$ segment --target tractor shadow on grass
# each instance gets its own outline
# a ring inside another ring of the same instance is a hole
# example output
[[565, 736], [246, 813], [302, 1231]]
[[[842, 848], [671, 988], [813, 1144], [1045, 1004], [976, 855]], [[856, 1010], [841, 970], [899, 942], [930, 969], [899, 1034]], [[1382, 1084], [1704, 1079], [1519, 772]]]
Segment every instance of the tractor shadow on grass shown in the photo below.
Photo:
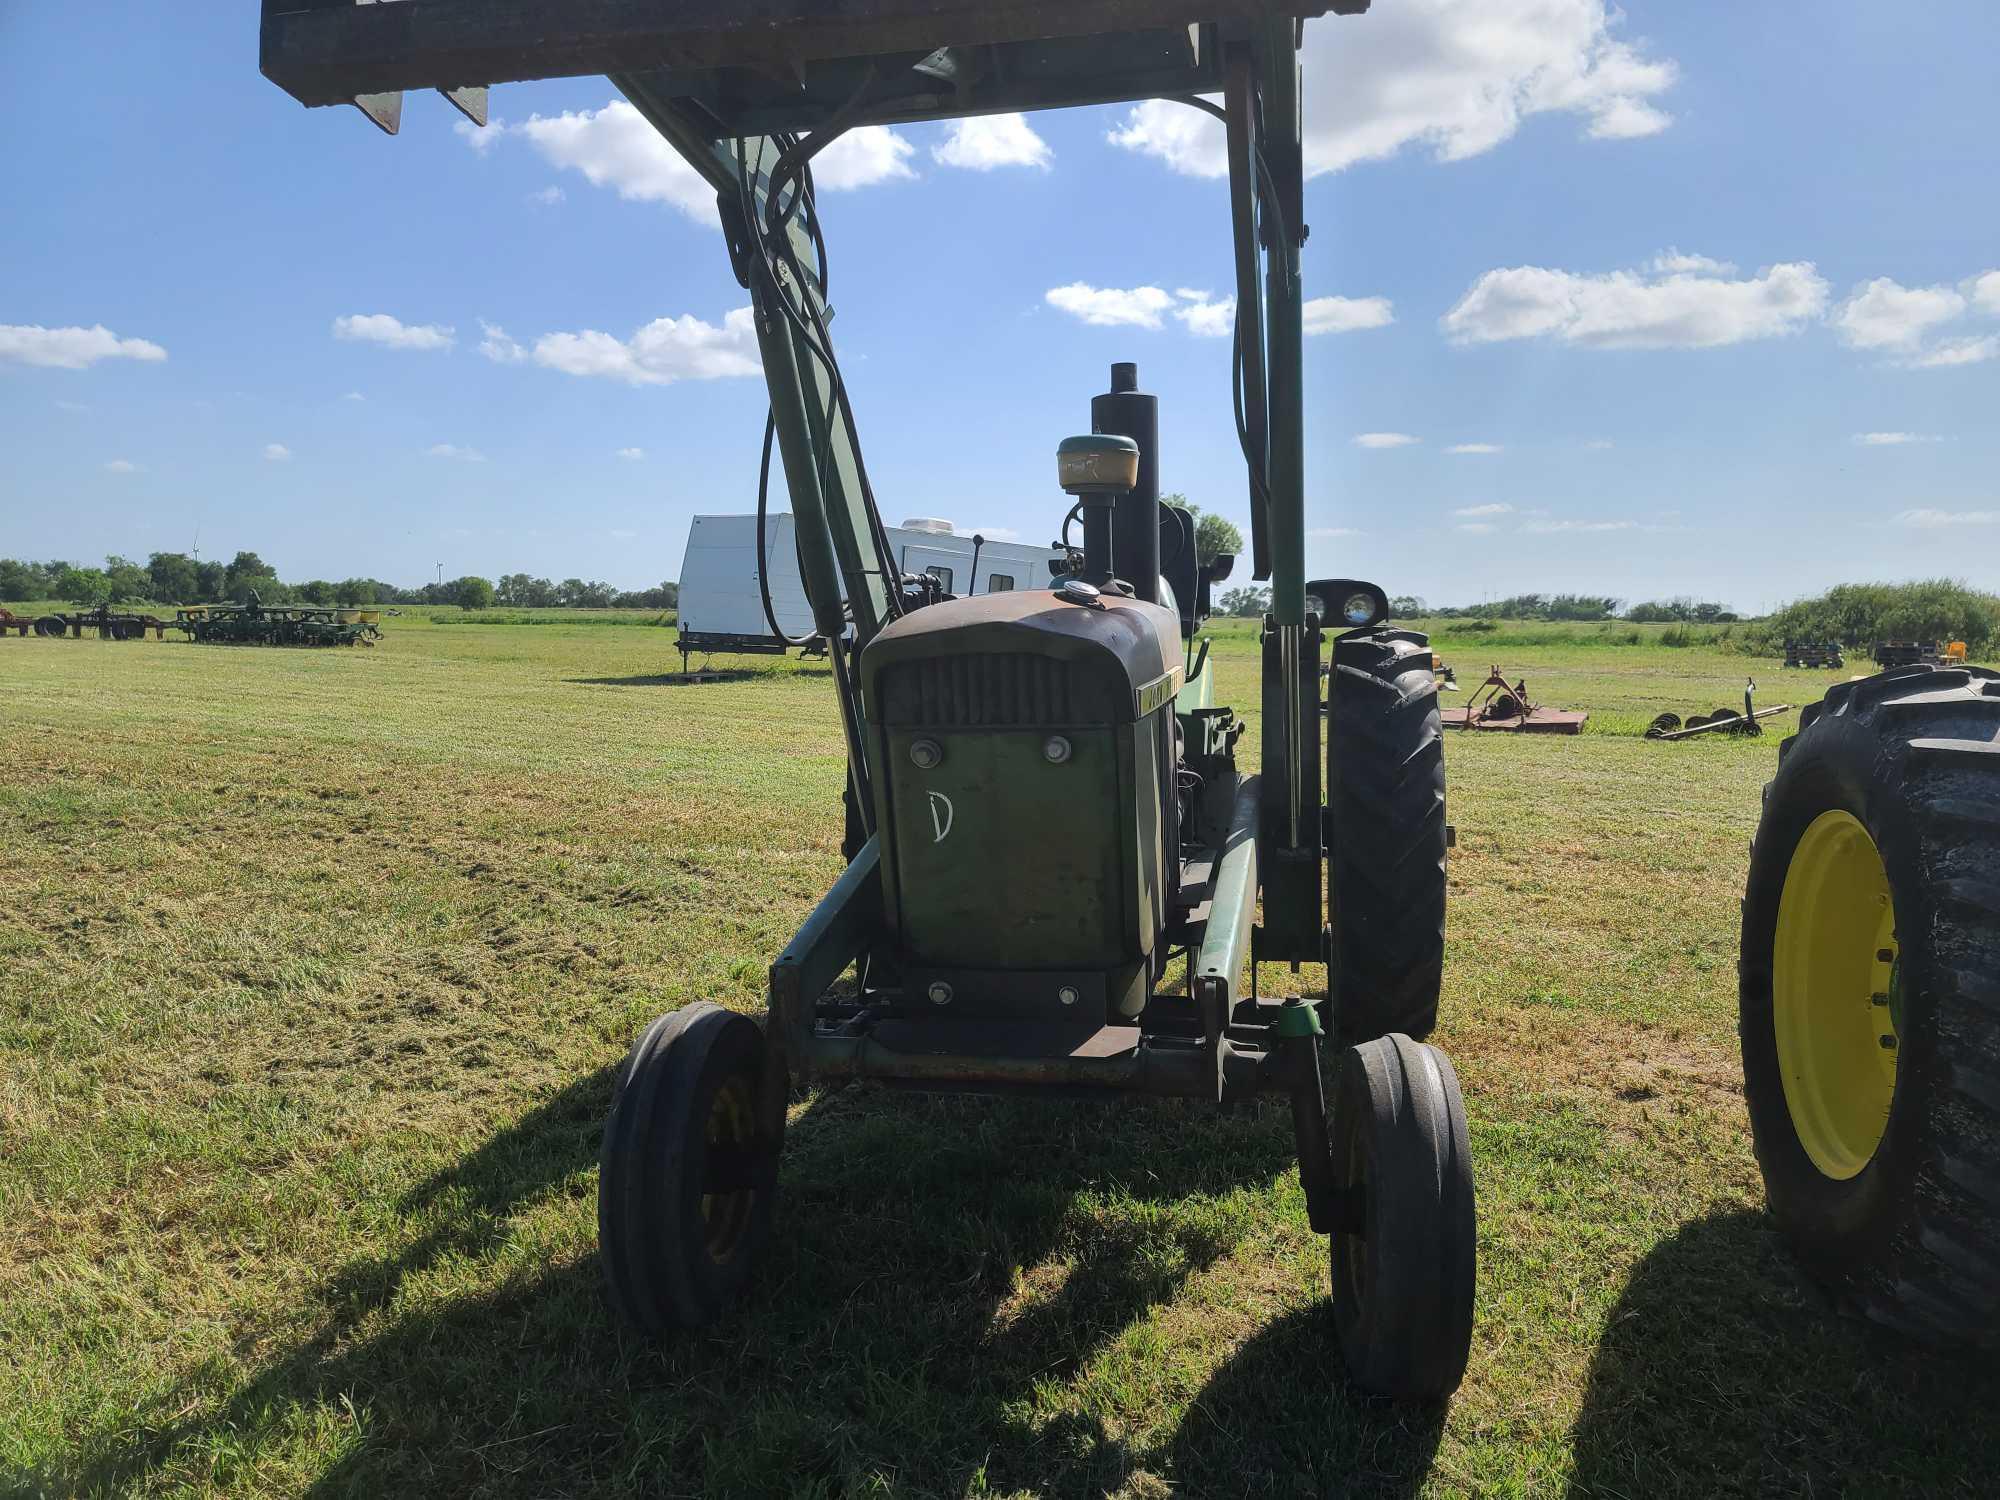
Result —
[[[395, 1205], [412, 1237], [395, 1253], [354, 1259], [307, 1296], [307, 1332], [243, 1377], [218, 1360], [153, 1399], [78, 1455], [74, 1472], [44, 1477], [51, 1492], [116, 1492], [169, 1478], [227, 1488], [279, 1471], [286, 1452], [302, 1452], [312, 1495], [655, 1492], [760, 1495], [865, 1488], [876, 1475], [904, 1492], [958, 1494], [976, 1486], [1092, 1496], [1119, 1487], [1135, 1469], [1134, 1455], [1092, 1415], [1036, 1413], [1038, 1389], [1063, 1385], [1258, 1226], [1239, 1188], [1265, 1186], [1292, 1165], [1289, 1119], [1281, 1107], [1215, 1112], [1140, 1100], [1124, 1107], [845, 1091], [815, 1099], [790, 1125], [775, 1245], [746, 1307], [699, 1334], [646, 1346], [612, 1327], [594, 1254], [549, 1253], [549, 1234], [573, 1246], [578, 1221], [594, 1214], [595, 1161], [612, 1083], [608, 1067], [574, 1083]], [[1303, 1359], [1328, 1367], [1322, 1335], [1287, 1321], [1230, 1361], [1212, 1388], [1230, 1411], [1285, 1408]], [[1241, 1473], [1241, 1461], [1197, 1431], [1182, 1446], [1198, 1473]]]
[[1322, 1300], [1277, 1319], [1248, 1340], [1215, 1372], [1189, 1408], [1172, 1442], [1173, 1478], [1186, 1495], [1359, 1496], [1401, 1497], [1417, 1494], [1430, 1470], [1448, 1411], [1447, 1403], [1393, 1403], [1357, 1391], [1345, 1378], [1329, 1302]]
[[713, 686], [752, 679], [773, 674], [753, 669], [697, 669], [693, 674], [685, 674], [672, 672], [606, 677], [574, 678], [562, 679], [565, 684], [622, 687], [690, 687]]
[[1640, 1495], [1966, 1493], [1988, 1491], [2000, 1454], [2000, 1434], [1992, 1420], [2000, 1389], [1990, 1363], [1927, 1352], [1833, 1309], [1791, 1260], [1769, 1217], [1761, 1212], [1729, 1211], [1689, 1223], [1641, 1260], [1606, 1324], [1590, 1369], [1584, 1405], [1572, 1435], [1576, 1467], [1570, 1493], [1579, 1500]]
[[[436, 1406], [449, 1402], [452, 1370], [439, 1369], [438, 1351], [459, 1346], [497, 1348], [523, 1339], [551, 1306], [576, 1307], [584, 1280], [595, 1294], [595, 1264], [566, 1267], [538, 1280], [524, 1274], [495, 1294], [403, 1316], [379, 1334], [367, 1328], [411, 1282], [454, 1262], [488, 1257], [506, 1245], [512, 1216], [547, 1197], [594, 1195], [593, 1167], [614, 1075], [608, 1066], [572, 1084], [467, 1156], [411, 1190], [394, 1205], [404, 1221], [429, 1226], [396, 1255], [353, 1260], [308, 1296], [318, 1324], [310, 1335], [262, 1366], [248, 1382], [237, 1386], [228, 1370], [206, 1366], [175, 1389], [142, 1406], [118, 1441], [84, 1449], [74, 1487], [50, 1477], [40, 1486], [50, 1493], [122, 1493], [143, 1475], [178, 1472], [218, 1452], [251, 1450], [294, 1414], [339, 1411], [346, 1396], [358, 1407], [387, 1392], [389, 1406], [411, 1393], [398, 1387], [427, 1369], [442, 1382], [422, 1399]], [[315, 1492], [351, 1494], [338, 1467]]]

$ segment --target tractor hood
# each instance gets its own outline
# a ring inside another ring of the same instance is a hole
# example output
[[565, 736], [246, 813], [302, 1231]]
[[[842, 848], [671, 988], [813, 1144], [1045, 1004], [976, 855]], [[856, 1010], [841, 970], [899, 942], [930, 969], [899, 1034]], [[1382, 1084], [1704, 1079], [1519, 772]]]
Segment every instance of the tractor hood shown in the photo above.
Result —
[[1185, 672], [1177, 614], [1161, 605], [1107, 594], [1099, 609], [1059, 600], [1052, 591], [1036, 588], [951, 600], [913, 611], [888, 625], [865, 647], [861, 664], [866, 715], [874, 724], [918, 724], [1125, 723], [1144, 718], [1174, 696]]

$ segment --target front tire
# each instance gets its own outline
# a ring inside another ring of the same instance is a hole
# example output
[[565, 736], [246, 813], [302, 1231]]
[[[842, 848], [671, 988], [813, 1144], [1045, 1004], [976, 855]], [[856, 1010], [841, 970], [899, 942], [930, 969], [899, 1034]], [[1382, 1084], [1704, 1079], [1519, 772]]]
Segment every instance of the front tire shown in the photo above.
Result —
[[1914, 666], [1835, 686], [1802, 716], [1801, 733], [1785, 742], [1752, 849], [1743, 905], [1738, 1004], [1747, 1103], [1770, 1208], [1805, 1266], [1862, 1315], [1935, 1343], [1996, 1344], [2000, 1334], [2000, 675], [1978, 668]]
[[1408, 1400], [1442, 1399], [1458, 1389], [1469, 1360], [1476, 1274], [1476, 1211], [1466, 1120], [1455, 1072], [1442, 1051], [1397, 1033], [1341, 1051], [1336, 1072], [1332, 1148], [1335, 1186], [1348, 1203], [1351, 1223], [1331, 1236], [1333, 1314], [1347, 1370], [1356, 1384], [1377, 1395]]
[[1420, 1040], [1435, 1028], [1443, 969], [1447, 839], [1443, 743], [1432, 654], [1425, 635], [1386, 628], [1336, 639], [1331, 673], [1327, 760], [1329, 809], [1328, 872], [1333, 947], [1329, 959], [1333, 1029], [1344, 1042], [1363, 1041], [1397, 1031]]
[[710, 1003], [699, 1002], [657, 1019], [636, 1042], [618, 1075], [600, 1157], [599, 1246], [609, 1300], [623, 1320], [648, 1335], [711, 1323], [744, 1293], [769, 1243], [783, 1125], [783, 1088], [767, 1088], [766, 1069], [781, 1067], [754, 1021]]

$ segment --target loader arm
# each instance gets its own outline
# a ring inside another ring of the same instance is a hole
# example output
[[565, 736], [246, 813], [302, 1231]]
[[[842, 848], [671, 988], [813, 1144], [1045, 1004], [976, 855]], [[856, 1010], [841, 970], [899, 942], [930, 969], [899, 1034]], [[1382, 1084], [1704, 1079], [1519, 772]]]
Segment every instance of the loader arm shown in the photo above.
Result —
[[1364, 12], [1368, 0], [691, 0], [400, 0], [263, 0], [260, 68], [307, 106], [353, 103], [390, 134], [400, 125], [400, 90], [433, 87], [482, 124], [490, 85], [602, 72], [715, 189], [734, 267], [750, 293], [814, 627], [830, 642], [859, 806], [866, 809], [863, 709], [850, 657], [910, 606], [867, 482], [831, 339], [816, 212], [800, 170], [816, 146], [854, 127], [1162, 97], [1222, 116], [1227, 137], [1238, 315], [1232, 381], [1249, 491], [1254, 576], [1273, 585], [1264, 650], [1264, 958], [1317, 959], [1321, 940], [1318, 636], [1308, 625], [1304, 557], [1301, 249], [1305, 235], [1297, 46], [1307, 17]]

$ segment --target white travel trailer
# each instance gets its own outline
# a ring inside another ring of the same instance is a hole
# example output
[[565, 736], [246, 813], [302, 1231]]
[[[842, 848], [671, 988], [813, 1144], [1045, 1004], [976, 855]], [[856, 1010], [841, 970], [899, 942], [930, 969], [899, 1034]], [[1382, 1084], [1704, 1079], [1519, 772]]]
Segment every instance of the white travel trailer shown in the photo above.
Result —
[[[756, 515], [697, 515], [693, 517], [679, 580], [677, 647], [684, 653], [782, 653], [787, 645], [772, 633], [764, 611], [760, 586]], [[1047, 586], [1066, 554], [1058, 548], [997, 541], [956, 531], [950, 522], [918, 518], [886, 530], [898, 564], [905, 573], [932, 573], [947, 595], [961, 596]], [[791, 513], [766, 516], [764, 560], [773, 613], [783, 634], [795, 641], [813, 635], [812, 618], [799, 574]]]

